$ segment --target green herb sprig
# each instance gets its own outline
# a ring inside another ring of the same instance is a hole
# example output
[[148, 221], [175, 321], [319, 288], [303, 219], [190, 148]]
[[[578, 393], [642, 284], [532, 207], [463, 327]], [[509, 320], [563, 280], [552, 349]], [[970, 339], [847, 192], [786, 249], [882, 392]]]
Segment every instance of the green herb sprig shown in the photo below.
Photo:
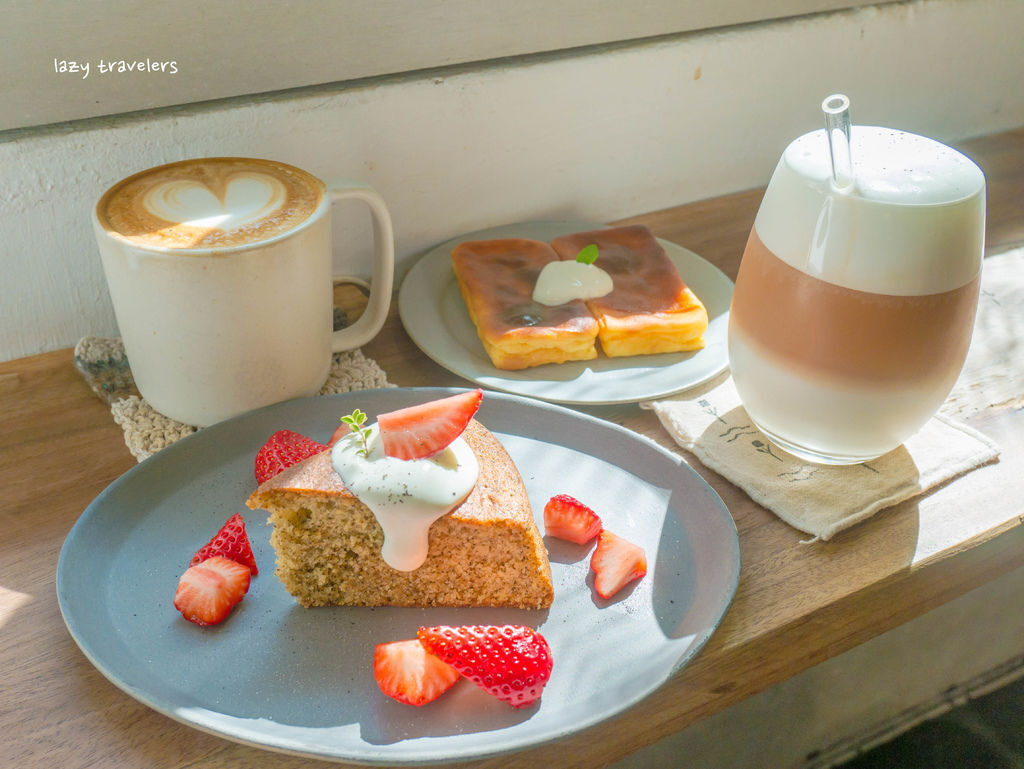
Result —
[[592, 243], [581, 249], [577, 255], [575, 261], [585, 264], [592, 264], [597, 260], [599, 253], [597, 245]]
[[367, 415], [357, 408], [350, 415], [342, 416], [341, 421], [351, 429], [352, 433], [356, 435], [360, 441], [362, 446], [359, 452], [364, 456], [368, 456], [368, 440], [372, 429], [362, 426], [366, 423]]

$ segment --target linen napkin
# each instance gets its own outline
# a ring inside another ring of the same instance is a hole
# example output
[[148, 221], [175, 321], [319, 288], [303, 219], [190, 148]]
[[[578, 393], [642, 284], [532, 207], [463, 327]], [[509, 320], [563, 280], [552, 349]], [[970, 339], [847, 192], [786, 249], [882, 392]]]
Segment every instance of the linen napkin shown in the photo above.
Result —
[[[169, 418], [158, 412], [140, 396], [135, 386], [121, 340], [117, 338], [85, 337], [76, 345], [74, 355], [75, 365], [97, 395], [109, 403], [114, 421], [122, 428], [126, 445], [137, 461], [141, 462], [161, 449], [200, 429]], [[319, 395], [389, 387], [394, 387], [376, 362], [363, 354], [361, 349], [334, 354], [328, 378]]]
[[1021, 330], [1024, 326], [1024, 246], [984, 259], [981, 292], [973, 336], [964, 368], [953, 391], [941, 408], [941, 412], [949, 416], [963, 418], [991, 406], [1016, 407], [1024, 405], [1024, 341], [1021, 337]]
[[878, 459], [856, 465], [838, 467], [806, 463], [776, 448], [753, 424], [742, 406], [731, 377], [725, 374], [710, 383], [676, 397], [640, 404], [654, 412], [678, 445], [696, 456], [702, 463], [743, 489], [755, 501], [795, 528], [823, 541], [884, 509], [997, 459], [999, 448], [984, 435], [957, 420], [990, 406], [1024, 404], [1024, 361], [1014, 329], [1024, 328], [1024, 248], [985, 259], [978, 314], [968, 358], [955, 388], [936, 416], [903, 445]]
[[943, 482], [996, 459], [999, 450], [990, 440], [971, 428], [940, 415], [930, 420], [923, 429], [901, 446], [876, 460], [850, 466], [829, 466], [807, 463], [778, 449], [753, 424], [741, 404], [731, 376], [696, 394], [641, 405], [654, 411], [671, 436], [683, 448], [693, 453], [702, 463], [743, 489], [752, 499], [795, 528], [824, 540], [885, 508], [915, 496]]

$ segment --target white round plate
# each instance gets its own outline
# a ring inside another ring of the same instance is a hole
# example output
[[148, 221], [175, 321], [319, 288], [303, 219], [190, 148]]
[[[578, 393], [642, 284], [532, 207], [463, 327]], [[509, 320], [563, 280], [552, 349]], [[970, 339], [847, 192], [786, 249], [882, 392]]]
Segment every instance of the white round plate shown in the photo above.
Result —
[[519, 371], [503, 371], [495, 368], [486, 354], [462, 300], [450, 262], [450, 252], [458, 242], [508, 237], [522, 237], [545, 241], [564, 234], [600, 228], [587, 222], [554, 221], [512, 224], [462, 235], [427, 251], [406, 274], [398, 294], [399, 310], [403, 325], [415, 344], [427, 355], [448, 370], [482, 386], [563, 404], [602, 404], [639, 402], [687, 390], [713, 378], [727, 367], [727, 327], [733, 284], [725, 274], [690, 250], [664, 240], [659, 240], [684, 280], [705, 305], [710, 315], [705, 347], [700, 351], [609, 359], [601, 353], [595, 360], [545, 365]]
[[[443, 609], [332, 607], [303, 609], [274, 576], [274, 555], [264, 512], [246, 510], [243, 502], [255, 487], [252, 459], [269, 434], [286, 427], [325, 442], [340, 418], [358, 406], [370, 416], [450, 394], [455, 390], [397, 388], [289, 401], [208, 427], [159, 452], [115, 481], [84, 511], [64, 542], [57, 570], [57, 595], [66, 626], [86, 656], [108, 679], [140, 702], [193, 727], [257, 747], [321, 758], [382, 765], [438, 763], [500, 754], [559, 739], [615, 715], [652, 693], [693, 657], [718, 625], [736, 590], [739, 572], [739, 545], [732, 517], [716, 493], [676, 455], [620, 426], [546, 403], [498, 393], [486, 393], [478, 417], [502, 440], [523, 476], [534, 511], [542, 527], [544, 503], [555, 493], [568, 493], [592, 504], [610, 529], [645, 548], [649, 573], [607, 602], [594, 594], [588, 561], [592, 548], [546, 538], [555, 592], [554, 605], [543, 611], [491, 608]], [[464, 680], [436, 701], [418, 709], [384, 697], [373, 680], [372, 661], [376, 643], [415, 637], [420, 625], [525, 624], [538, 628], [552, 646], [554, 672], [538, 704], [518, 711]], [[203, 629], [184, 620], [173, 606], [174, 589], [192, 554], [235, 512], [243, 511], [259, 570], [245, 598], [222, 624]]]

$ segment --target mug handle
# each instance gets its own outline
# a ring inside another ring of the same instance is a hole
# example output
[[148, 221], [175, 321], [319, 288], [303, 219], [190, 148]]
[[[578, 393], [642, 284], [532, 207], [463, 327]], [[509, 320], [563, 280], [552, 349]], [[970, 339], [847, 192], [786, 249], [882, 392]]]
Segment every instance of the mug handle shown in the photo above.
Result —
[[[332, 204], [341, 200], [352, 199], [364, 201], [370, 209], [373, 222], [374, 252], [368, 304], [364, 312], [353, 325], [334, 331], [332, 338], [332, 352], [339, 352], [356, 348], [368, 342], [380, 331], [387, 317], [390, 305], [394, 276], [394, 239], [390, 214], [381, 196], [364, 182], [346, 180], [329, 183]], [[334, 282], [360, 282], [344, 276], [334, 276]]]

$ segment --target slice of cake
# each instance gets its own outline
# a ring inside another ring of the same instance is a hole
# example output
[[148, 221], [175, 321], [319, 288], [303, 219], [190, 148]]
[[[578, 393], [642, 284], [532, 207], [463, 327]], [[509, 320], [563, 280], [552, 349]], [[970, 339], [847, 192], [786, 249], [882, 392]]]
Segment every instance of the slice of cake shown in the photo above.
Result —
[[[277, 554], [276, 575], [303, 606], [340, 605], [379, 606], [499, 606], [537, 609], [550, 607], [553, 597], [549, 561], [522, 479], [505, 449], [494, 435], [473, 418], [458, 439], [471, 454], [468, 464], [476, 463], [477, 472], [467, 497], [429, 525], [424, 561], [414, 568], [395, 568], [385, 560], [385, 531], [374, 512], [346, 485], [332, 461], [332, 453], [358, 450], [339, 441], [338, 446], [310, 457], [262, 483], [246, 502], [249, 507], [267, 509], [272, 526], [271, 543]], [[391, 462], [437, 462], [443, 468], [456, 460], [444, 453], [432, 459], [387, 459]], [[377, 460], [378, 446], [367, 453], [367, 467]], [[400, 518], [391, 531], [410, 529]], [[387, 415], [377, 417], [382, 425]]]
[[546, 264], [558, 261], [558, 257], [548, 244], [530, 239], [509, 238], [463, 242], [452, 250], [451, 259], [460, 292], [485, 350], [495, 367], [504, 370], [516, 370], [551, 363], [594, 359], [597, 355], [595, 340], [599, 325], [583, 301], [575, 300], [552, 306], [541, 304], [533, 299], [533, 291], [539, 275]]
[[596, 243], [598, 256], [594, 264], [611, 276], [614, 288], [609, 294], [585, 301], [599, 324], [598, 338], [605, 354], [611, 357], [696, 350], [704, 347], [704, 334], [708, 326], [708, 314], [702, 303], [683, 281], [674, 265], [650, 231], [645, 226], [627, 226], [575, 233], [551, 240], [551, 246], [562, 260], [574, 260], [583, 247]]

